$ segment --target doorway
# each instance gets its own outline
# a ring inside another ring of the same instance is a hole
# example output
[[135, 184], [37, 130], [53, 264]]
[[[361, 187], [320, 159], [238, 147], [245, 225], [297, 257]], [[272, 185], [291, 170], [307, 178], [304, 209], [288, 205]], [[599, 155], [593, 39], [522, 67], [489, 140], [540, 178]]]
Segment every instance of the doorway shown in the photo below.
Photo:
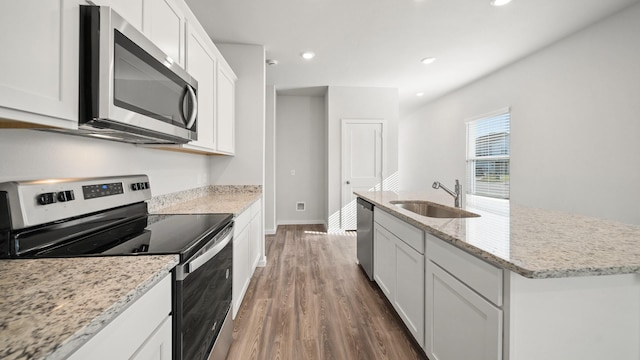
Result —
[[384, 162], [383, 156], [384, 136], [384, 120], [368, 120], [342, 119], [341, 182], [341, 230], [356, 230], [356, 197], [352, 192], [357, 191], [382, 191], [383, 178], [382, 178]]

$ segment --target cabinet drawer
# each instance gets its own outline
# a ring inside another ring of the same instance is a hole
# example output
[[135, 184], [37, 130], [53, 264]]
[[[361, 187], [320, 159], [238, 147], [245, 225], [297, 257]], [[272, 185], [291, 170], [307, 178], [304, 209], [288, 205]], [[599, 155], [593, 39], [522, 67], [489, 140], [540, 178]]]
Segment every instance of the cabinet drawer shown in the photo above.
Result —
[[388, 230], [421, 254], [424, 254], [424, 232], [421, 230], [381, 210], [377, 207], [374, 207], [374, 221]]
[[490, 264], [427, 233], [426, 238], [427, 255], [428, 259], [441, 267], [459, 280], [496, 305], [501, 307], [503, 299], [503, 273], [501, 269]]

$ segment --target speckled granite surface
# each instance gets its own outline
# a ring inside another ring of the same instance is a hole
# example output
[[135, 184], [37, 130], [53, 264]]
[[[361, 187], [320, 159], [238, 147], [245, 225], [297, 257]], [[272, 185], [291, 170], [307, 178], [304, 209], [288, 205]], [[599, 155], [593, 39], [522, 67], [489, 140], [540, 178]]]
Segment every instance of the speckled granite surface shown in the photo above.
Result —
[[232, 185], [223, 185], [221, 186], [211, 186], [164, 195], [152, 198], [148, 203], [149, 208], [149, 212], [159, 214], [188, 214], [211, 213], [233, 213], [235, 216], [241, 213], [262, 196], [261, 186], [245, 185], [234, 186]]
[[21, 260], [0, 260], [0, 288], [3, 294], [0, 298], [0, 359], [64, 359], [82, 345], [148, 290], [165, 277], [178, 262], [178, 257], [174, 255], [158, 256], [135, 256]]
[[507, 201], [468, 197], [465, 209], [482, 216], [477, 218], [443, 219], [425, 217], [400, 208], [389, 202], [397, 200], [429, 200], [451, 206], [452, 198], [431, 199], [420, 193], [358, 192], [356, 194], [401, 219], [498, 266], [515, 272], [529, 278], [552, 278], [632, 273], [640, 273], [640, 227], [607, 220], [553, 211], [510, 205]]

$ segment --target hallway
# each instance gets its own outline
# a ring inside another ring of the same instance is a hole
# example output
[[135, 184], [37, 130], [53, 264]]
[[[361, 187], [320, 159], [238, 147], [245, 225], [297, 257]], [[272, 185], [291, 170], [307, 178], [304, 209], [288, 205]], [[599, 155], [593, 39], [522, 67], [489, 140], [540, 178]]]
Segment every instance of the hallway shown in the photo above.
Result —
[[356, 263], [356, 240], [355, 231], [344, 234], [325, 234], [321, 225], [292, 225], [279, 227], [277, 235], [266, 236], [267, 267], [256, 270], [235, 322], [234, 331], [234, 342], [226, 359], [425, 359], [418, 345], [414, 342], [375, 284], [372, 285]]

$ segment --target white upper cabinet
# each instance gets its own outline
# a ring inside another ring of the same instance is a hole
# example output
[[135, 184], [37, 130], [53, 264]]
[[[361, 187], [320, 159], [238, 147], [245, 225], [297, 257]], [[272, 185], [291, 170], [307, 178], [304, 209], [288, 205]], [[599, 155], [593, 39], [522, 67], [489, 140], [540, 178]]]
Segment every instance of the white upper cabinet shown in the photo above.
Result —
[[218, 152], [229, 154], [233, 154], [235, 150], [235, 83], [237, 78], [233, 72], [221, 64], [219, 64], [217, 74], [217, 93], [216, 97], [217, 113], [217, 135], [216, 139]]
[[0, 119], [16, 120], [33, 124], [66, 128], [76, 128], [78, 115], [78, 71], [79, 1], [65, 0], [32, 0], [28, 1], [12, 0], [0, 1], [0, 40], [3, 56], [0, 56]]
[[[79, 6], [90, 4], [88, 0], [6, 0], [0, 2], [0, 43], [3, 53], [11, 56], [0, 56], [0, 127], [54, 127], [68, 129], [78, 129], [79, 39]], [[148, 38], [169, 57], [198, 81], [198, 140], [182, 145], [149, 145], [145, 146], [200, 153], [233, 155], [235, 148], [235, 85], [237, 78], [209, 36], [183, 0], [92, 0], [93, 5], [109, 6]]]
[[93, 0], [96, 5], [109, 6], [125, 19], [129, 23], [141, 32], [144, 32], [143, 24], [145, 8], [145, 3], [149, 3], [149, 0], [101, 0], [97, 1]]
[[169, 0], [145, 0], [144, 23], [144, 32], [151, 41], [157, 46], [167, 55], [180, 65], [184, 67], [185, 39], [184, 33], [185, 29], [185, 15], [176, 2]]
[[196, 27], [190, 23], [187, 23], [187, 44], [186, 69], [198, 82], [198, 118], [197, 127], [198, 139], [184, 146], [189, 147], [193, 146], [194, 150], [212, 151], [216, 150], [215, 138], [214, 134], [215, 126], [215, 114], [214, 110], [215, 98], [215, 82], [217, 59], [212, 49], [214, 46], [209, 37], [205, 34], [200, 33]]

